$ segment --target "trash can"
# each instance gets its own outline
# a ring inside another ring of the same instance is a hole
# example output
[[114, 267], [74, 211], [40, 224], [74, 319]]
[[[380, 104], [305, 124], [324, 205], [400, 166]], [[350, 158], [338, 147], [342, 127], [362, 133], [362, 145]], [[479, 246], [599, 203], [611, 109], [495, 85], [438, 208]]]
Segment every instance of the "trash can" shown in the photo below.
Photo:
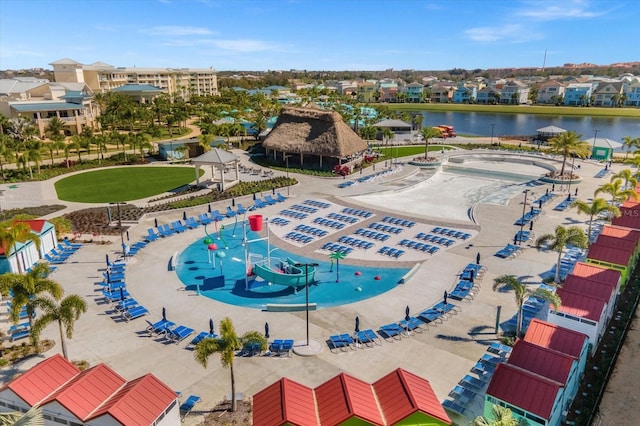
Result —
[[263, 215], [252, 215], [248, 217], [250, 228], [252, 231], [257, 232], [262, 230], [263, 219]]

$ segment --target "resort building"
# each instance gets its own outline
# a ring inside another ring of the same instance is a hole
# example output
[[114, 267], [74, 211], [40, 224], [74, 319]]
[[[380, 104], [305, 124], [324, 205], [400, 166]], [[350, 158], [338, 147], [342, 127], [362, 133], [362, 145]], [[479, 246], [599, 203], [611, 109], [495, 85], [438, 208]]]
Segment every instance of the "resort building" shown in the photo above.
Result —
[[65, 58], [48, 64], [53, 67], [56, 82], [86, 83], [91, 90], [96, 93], [104, 93], [127, 84], [137, 84], [154, 86], [165, 90], [170, 96], [178, 96], [186, 100], [192, 95], [218, 95], [216, 71], [212, 68], [207, 69], [179, 68], [117, 67], [101, 62], [85, 65], [71, 59]]

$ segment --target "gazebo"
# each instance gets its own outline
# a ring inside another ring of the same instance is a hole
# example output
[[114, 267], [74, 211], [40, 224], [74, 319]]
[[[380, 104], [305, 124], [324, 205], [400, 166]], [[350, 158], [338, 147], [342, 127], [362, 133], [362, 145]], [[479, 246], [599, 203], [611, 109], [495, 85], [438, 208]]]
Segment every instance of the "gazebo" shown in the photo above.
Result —
[[567, 131], [567, 130], [551, 125], [552, 126], [548, 126], [535, 130], [537, 131], [536, 140], [542, 142], [546, 142], [547, 140]]
[[280, 161], [288, 166], [290, 159], [301, 166], [315, 166], [322, 168], [347, 165], [351, 168], [361, 160], [368, 147], [367, 143], [358, 136], [343, 120], [338, 112], [326, 111], [318, 109], [294, 107], [284, 107], [273, 128], [266, 137], [263, 143], [267, 157], [271, 157], [275, 161]]
[[595, 138], [584, 140], [592, 145], [592, 158], [598, 160], [602, 160], [606, 161], [610, 160], [613, 156], [613, 150], [623, 147], [622, 143], [606, 138]]
[[[219, 184], [219, 190], [224, 191], [226, 185], [231, 186], [237, 184], [240, 179], [239, 165], [240, 161], [239, 157], [227, 151], [218, 148], [214, 148], [209, 151], [191, 160], [193, 165], [195, 166], [196, 185], [200, 185], [199, 178], [200, 174], [199, 171], [202, 166], [211, 166], [212, 177], [211, 182]], [[230, 172], [233, 168], [235, 171], [235, 179], [227, 181], [225, 181], [225, 173]], [[216, 168], [219, 173], [219, 177], [217, 177]]]

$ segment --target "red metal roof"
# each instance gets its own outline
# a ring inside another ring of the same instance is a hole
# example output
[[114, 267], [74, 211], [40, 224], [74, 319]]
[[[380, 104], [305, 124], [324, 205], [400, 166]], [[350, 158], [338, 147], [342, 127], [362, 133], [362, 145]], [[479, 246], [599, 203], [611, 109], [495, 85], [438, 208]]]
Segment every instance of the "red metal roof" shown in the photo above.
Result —
[[116, 373], [105, 364], [99, 364], [78, 374], [74, 378], [48, 397], [46, 400], [42, 401], [40, 405], [43, 406], [53, 401], [57, 401], [79, 419], [82, 420], [97, 408], [118, 389], [127, 381]]
[[176, 398], [176, 392], [152, 374], [150, 373], [128, 382], [98, 409], [88, 417], [85, 421], [105, 415], [109, 415], [125, 426], [147, 426], [153, 423], [169, 406]]
[[59, 354], [55, 354], [49, 358], [39, 363], [28, 371], [23, 374], [6, 385], [3, 389], [8, 388], [21, 398], [31, 406], [36, 405], [61, 386], [66, 383], [78, 374], [80, 370]]
[[15, 222], [23, 223], [27, 224], [31, 229], [35, 233], [39, 234], [41, 233], [43, 228], [47, 221], [43, 220], [36, 219], [34, 220], [23, 220], [17, 221]]
[[582, 262], [576, 262], [571, 275], [595, 281], [606, 283], [617, 286], [621, 277], [621, 273], [618, 271], [600, 266]]
[[403, 369], [399, 368], [373, 383], [374, 390], [378, 398], [378, 402], [388, 424], [394, 424], [399, 421], [418, 411], [423, 413], [448, 424], [452, 423], [427, 380], [408, 372]]
[[370, 424], [377, 425], [385, 425], [374, 395], [372, 386], [368, 383], [343, 373], [342, 373], [325, 382], [314, 389], [318, 411], [319, 420], [321, 425], [338, 425], [350, 418], [355, 417], [359, 418]]
[[612, 219], [612, 225], [637, 229], [640, 228], [640, 215], [637, 215], [638, 212], [631, 209], [620, 208], [621, 216], [616, 218]]
[[604, 225], [600, 234], [600, 235], [604, 235], [616, 237], [635, 242], [636, 244], [640, 244], [640, 230], [626, 227], [622, 226], [608, 225]]
[[617, 285], [591, 280], [573, 275], [569, 274], [566, 278], [563, 284], [564, 289], [585, 294], [591, 296], [601, 298], [607, 301], [611, 299], [612, 293], [616, 292]]
[[556, 291], [562, 302], [558, 310], [560, 312], [592, 320], [593, 321], [599, 321], [607, 301], [603, 299], [564, 289], [565, 288], [560, 288]]
[[544, 419], [549, 419], [556, 399], [559, 391], [563, 386], [562, 384], [549, 379], [511, 364], [503, 363], [499, 363], [492, 377], [486, 393], [498, 399], [520, 408], [538, 416]]
[[313, 390], [303, 385], [286, 378], [283, 378], [254, 395], [253, 400], [253, 424], [264, 426], [278, 426], [286, 424], [298, 426], [318, 426]]
[[632, 208], [639, 209], [640, 209], [640, 201], [638, 201], [632, 198], [627, 199], [622, 205], [623, 208], [627, 208], [634, 209]]
[[631, 240], [627, 240], [619, 237], [604, 235], [600, 234], [597, 238], [595, 242], [597, 244], [610, 247], [614, 247], [621, 248], [626, 250], [635, 251], [637, 247], [637, 243]]
[[577, 358], [552, 349], [547, 348], [528, 342], [524, 340], [518, 339], [511, 352], [508, 359], [508, 363], [522, 368], [550, 379], [566, 385], [568, 379], [573, 365]]
[[540, 346], [548, 348], [579, 358], [583, 349], [588, 339], [587, 335], [579, 332], [544, 321], [537, 319], [533, 319], [530, 323], [524, 338], [525, 341], [533, 343]]
[[609, 247], [594, 243], [589, 248], [587, 255], [587, 259], [597, 260], [626, 267], [629, 263], [632, 257], [633, 253], [631, 250], [627, 250], [620, 248]]

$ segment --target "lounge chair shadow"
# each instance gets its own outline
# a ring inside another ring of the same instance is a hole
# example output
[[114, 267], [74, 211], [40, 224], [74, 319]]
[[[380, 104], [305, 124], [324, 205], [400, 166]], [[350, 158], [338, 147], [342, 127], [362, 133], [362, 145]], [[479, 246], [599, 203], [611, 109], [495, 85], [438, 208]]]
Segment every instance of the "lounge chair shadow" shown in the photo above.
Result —
[[467, 342], [471, 342], [475, 341], [475, 339], [467, 338], [459, 336], [447, 335], [442, 334], [438, 334], [437, 333], [436, 338], [444, 340], [452, 341]]

